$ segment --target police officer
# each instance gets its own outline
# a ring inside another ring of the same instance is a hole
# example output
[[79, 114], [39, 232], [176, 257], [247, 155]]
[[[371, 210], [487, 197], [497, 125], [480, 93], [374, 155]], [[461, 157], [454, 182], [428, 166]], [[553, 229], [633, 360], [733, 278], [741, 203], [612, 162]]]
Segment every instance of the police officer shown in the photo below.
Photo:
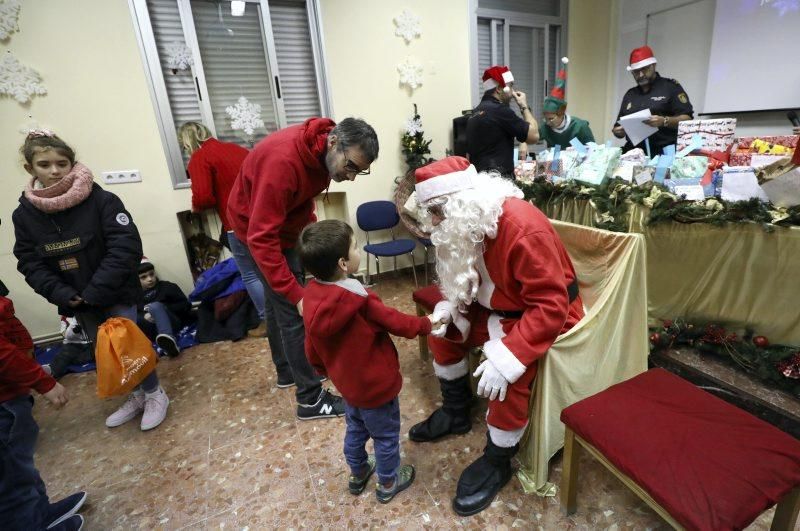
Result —
[[[467, 148], [469, 159], [478, 171], [495, 170], [505, 177], [512, 178], [515, 162], [513, 158], [514, 140], [524, 143], [536, 143], [539, 139], [539, 127], [528, 105], [525, 93], [513, 90], [513, 76], [507, 66], [492, 66], [483, 73], [483, 85], [486, 90], [480, 103], [475, 109], [467, 124]], [[511, 109], [509, 102], [513, 99], [519, 107], [522, 117], [517, 116]]]
[[[618, 139], [626, 136], [624, 128], [619, 124], [619, 118], [649, 108], [653, 116], [643, 122], [655, 127], [659, 130], [649, 137], [649, 142], [652, 156], [662, 153], [664, 147], [676, 143], [678, 123], [693, 118], [693, 108], [685, 91], [677, 81], [661, 77], [656, 70], [656, 59], [650, 47], [645, 46], [632, 50], [628, 68], [638, 85], [628, 90], [623, 98], [617, 120], [612, 132]], [[645, 140], [635, 147], [628, 138], [622, 151], [627, 151], [636, 147], [645, 149]]]

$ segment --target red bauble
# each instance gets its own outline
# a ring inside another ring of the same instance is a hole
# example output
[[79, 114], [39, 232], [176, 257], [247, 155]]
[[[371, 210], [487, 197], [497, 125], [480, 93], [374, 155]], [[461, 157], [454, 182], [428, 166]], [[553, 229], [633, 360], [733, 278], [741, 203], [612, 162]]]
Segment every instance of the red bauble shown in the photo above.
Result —
[[663, 325], [665, 328], [669, 328], [673, 326], [673, 321], [671, 320], [665, 320], [663, 321]]
[[650, 335], [650, 342], [654, 344], [654, 345], [658, 345], [662, 336], [658, 333], [654, 333]]
[[752, 341], [755, 346], [761, 348], [765, 348], [769, 346], [769, 342], [767, 338], [764, 336], [755, 336]]

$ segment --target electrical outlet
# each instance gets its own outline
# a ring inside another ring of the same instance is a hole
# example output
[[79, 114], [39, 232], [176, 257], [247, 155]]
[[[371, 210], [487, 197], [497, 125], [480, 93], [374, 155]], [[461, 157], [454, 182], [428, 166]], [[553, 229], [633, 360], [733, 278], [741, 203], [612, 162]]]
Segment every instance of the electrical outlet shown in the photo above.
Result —
[[134, 169], [135, 170], [120, 170], [104, 172], [102, 174], [103, 182], [106, 184], [119, 184], [126, 183], [141, 182], [142, 180], [141, 176], [138, 170]]

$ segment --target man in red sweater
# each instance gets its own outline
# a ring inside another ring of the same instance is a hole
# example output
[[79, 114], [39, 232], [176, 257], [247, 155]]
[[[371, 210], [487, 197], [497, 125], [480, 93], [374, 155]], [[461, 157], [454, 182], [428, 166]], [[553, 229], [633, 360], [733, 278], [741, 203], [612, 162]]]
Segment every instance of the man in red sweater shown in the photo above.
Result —
[[297, 417], [302, 420], [344, 416], [343, 400], [322, 388], [319, 375], [315, 374], [306, 357], [304, 347], [305, 333], [302, 316], [304, 289], [304, 275], [295, 248], [299, 233], [307, 225], [315, 221], [314, 198], [327, 189], [331, 181], [352, 181], [359, 175], [368, 174], [370, 165], [378, 156], [378, 140], [373, 128], [361, 119], [347, 118], [338, 124], [326, 118], [312, 118], [301, 124], [289, 127], [270, 135], [258, 144], [245, 159], [230, 195], [228, 206], [228, 218], [234, 233], [230, 241], [234, 254], [242, 253], [256, 264], [265, 282], [265, 291], [268, 338], [278, 376], [278, 387], [296, 385]]
[[65, 388], [48, 375], [30, 355], [33, 345], [30, 334], [14, 315], [13, 303], [8, 299], [0, 296], [0, 525], [5, 530], [34, 530], [44, 529], [73, 530], [80, 529], [84, 519], [77, 512], [86, 500], [86, 492], [78, 492], [58, 502], [51, 504], [40, 476], [34, 465], [34, 450], [39, 428], [32, 415], [33, 400], [29, 392], [33, 388], [58, 409], [68, 402], [68, 397]]
[[428, 419], [410, 428], [409, 439], [418, 442], [433, 441], [450, 434], [463, 434], [471, 429], [470, 408], [472, 397], [466, 356], [473, 347], [482, 347], [486, 358], [473, 375], [480, 376], [477, 394], [489, 398], [487, 444], [483, 455], [465, 469], [458, 482], [453, 508], [459, 515], [466, 516], [485, 510], [513, 474], [511, 463], [528, 422], [528, 407], [538, 363], [559, 335], [569, 330], [584, 316], [573, 265], [558, 235], [544, 214], [522, 198], [522, 192], [511, 182], [490, 173], [480, 173], [463, 157], [448, 157], [415, 171], [417, 199], [426, 211], [422, 221], [431, 231], [431, 239], [436, 248], [440, 287], [445, 300], [437, 305], [436, 310], [446, 310], [453, 319], [445, 337], [428, 337], [434, 360], [434, 372], [439, 379], [444, 403]]

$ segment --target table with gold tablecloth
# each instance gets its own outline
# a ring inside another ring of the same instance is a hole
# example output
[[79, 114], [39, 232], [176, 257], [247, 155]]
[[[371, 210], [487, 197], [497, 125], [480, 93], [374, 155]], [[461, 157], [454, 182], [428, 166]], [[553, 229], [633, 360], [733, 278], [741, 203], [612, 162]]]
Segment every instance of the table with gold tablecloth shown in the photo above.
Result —
[[[800, 314], [796, 300], [800, 297], [800, 278], [794, 276], [800, 269], [800, 227], [770, 226], [770, 232], [758, 223], [728, 223], [724, 225], [697, 223], [662, 222], [647, 224], [649, 209], [639, 205], [630, 205], [627, 216], [628, 231], [645, 235], [647, 258], [648, 313], [652, 323], [665, 319], [683, 318], [700, 322], [714, 322], [735, 327], [747, 327], [768, 338], [773, 343], [800, 345]], [[594, 227], [596, 211], [588, 200], [566, 199], [540, 207], [550, 218]]]

